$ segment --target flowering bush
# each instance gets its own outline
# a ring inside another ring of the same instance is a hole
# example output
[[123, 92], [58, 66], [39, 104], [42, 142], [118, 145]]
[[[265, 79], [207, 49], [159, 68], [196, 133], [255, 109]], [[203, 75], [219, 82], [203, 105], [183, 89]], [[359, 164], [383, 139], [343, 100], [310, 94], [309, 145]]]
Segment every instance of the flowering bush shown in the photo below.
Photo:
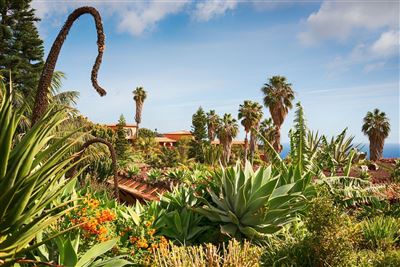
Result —
[[109, 252], [110, 256], [125, 254], [129, 256], [131, 261], [137, 264], [141, 264], [150, 263], [152, 253], [157, 249], [168, 247], [169, 241], [163, 236], [156, 235], [156, 229], [152, 227], [154, 219], [138, 208], [135, 210], [131, 207], [120, 204], [113, 200], [109, 200], [102, 194], [91, 195], [89, 192], [86, 197], [78, 200], [77, 207], [68, 213], [63, 222], [63, 229], [76, 225], [80, 232], [81, 238], [80, 242], [82, 247], [87, 249], [98, 243], [104, 242], [113, 238], [119, 237], [119, 241], [113, 249]]

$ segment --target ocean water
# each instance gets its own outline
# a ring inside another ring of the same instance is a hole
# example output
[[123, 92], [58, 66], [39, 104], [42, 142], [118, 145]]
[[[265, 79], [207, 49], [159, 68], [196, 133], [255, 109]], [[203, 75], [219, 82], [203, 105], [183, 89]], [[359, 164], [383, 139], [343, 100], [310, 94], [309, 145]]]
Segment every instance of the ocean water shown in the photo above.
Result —
[[[400, 158], [400, 144], [398, 143], [388, 143], [384, 145], [383, 157], [386, 158]], [[283, 149], [281, 153], [281, 157], [285, 158], [289, 152], [290, 150], [290, 146], [287, 142], [286, 144], [281, 144], [283, 145]], [[369, 156], [369, 144], [360, 144], [359, 147], [360, 150], [367, 153], [368, 158]]]

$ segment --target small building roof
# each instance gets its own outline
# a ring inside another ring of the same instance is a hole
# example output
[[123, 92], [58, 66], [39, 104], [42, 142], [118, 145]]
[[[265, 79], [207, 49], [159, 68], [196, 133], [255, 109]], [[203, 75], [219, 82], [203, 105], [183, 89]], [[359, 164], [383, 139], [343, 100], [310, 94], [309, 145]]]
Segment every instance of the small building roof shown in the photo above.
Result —
[[155, 141], [159, 143], [173, 143], [177, 142], [176, 140], [168, 138], [169, 137], [155, 137]]
[[[127, 124], [123, 127], [132, 128], [137, 128], [137, 125], [135, 124]], [[115, 124], [105, 124], [105, 126], [113, 128], [113, 127], [117, 127], [119, 125]]]
[[[232, 145], [244, 145], [245, 142], [242, 140], [233, 140], [232, 143]], [[219, 139], [217, 139], [213, 141], [212, 140], [211, 144], [220, 144], [220, 143]]]
[[184, 130], [180, 130], [180, 131], [169, 132], [164, 134], [165, 135], [191, 135], [193, 134], [189, 131]]

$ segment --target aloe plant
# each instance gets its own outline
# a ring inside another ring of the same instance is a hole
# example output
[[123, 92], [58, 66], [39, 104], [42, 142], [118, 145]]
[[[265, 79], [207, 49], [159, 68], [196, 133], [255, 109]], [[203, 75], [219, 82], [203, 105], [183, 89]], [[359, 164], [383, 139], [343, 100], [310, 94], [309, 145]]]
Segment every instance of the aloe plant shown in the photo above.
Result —
[[291, 222], [296, 219], [297, 212], [304, 209], [307, 203], [306, 195], [311, 195], [312, 187], [310, 184], [311, 178], [310, 174], [303, 176], [299, 170], [289, 170], [286, 176], [280, 174], [273, 176], [271, 167], [262, 167], [254, 172], [251, 164], [247, 162], [244, 169], [238, 164], [234, 167], [224, 169], [220, 172], [215, 173], [215, 178], [221, 187], [219, 191], [209, 190], [212, 201], [211, 203], [204, 199], [205, 205], [195, 210], [212, 221], [220, 223], [221, 228], [221, 232], [230, 236], [245, 236], [249, 238], [256, 238], [275, 233], [279, 230], [286, 224]]
[[0, 261], [9, 262], [38, 245], [30, 245], [37, 233], [52, 224], [65, 213], [68, 202], [53, 206], [49, 205], [62, 193], [68, 183], [67, 181], [61, 182], [66, 172], [79, 162], [72, 163], [71, 149], [75, 142], [69, 139], [70, 135], [57, 140], [53, 136], [56, 127], [62, 123], [66, 117], [64, 111], [49, 110], [34, 126], [21, 137], [16, 134], [17, 127], [22, 117], [22, 111], [15, 111], [11, 103], [9, 95], [5, 93], [4, 85], [0, 89], [3, 95], [0, 105], [0, 186], [1, 190], [0, 197]]

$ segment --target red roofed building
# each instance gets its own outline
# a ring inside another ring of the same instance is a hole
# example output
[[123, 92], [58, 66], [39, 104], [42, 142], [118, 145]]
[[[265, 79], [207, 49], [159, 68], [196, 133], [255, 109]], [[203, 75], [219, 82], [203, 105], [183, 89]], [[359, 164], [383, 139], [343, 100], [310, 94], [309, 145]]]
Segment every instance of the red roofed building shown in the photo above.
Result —
[[[124, 126], [124, 129], [126, 133], [126, 139], [130, 140], [132, 142], [136, 135], [137, 127], [135, 124], [126, 124], [128, 125]], [[116, 124], [106, 124], [106, 126], [110, 128], [114, 131], [116, 131], [118, 127], [118, 125]]]
[[171, 132], [163, 134], [163, 136], [173, 140], [177, 141], [185, 137], [193, 138], [192, 137], [192, 133], [190, 131], [182, 130], [180, 131]]

